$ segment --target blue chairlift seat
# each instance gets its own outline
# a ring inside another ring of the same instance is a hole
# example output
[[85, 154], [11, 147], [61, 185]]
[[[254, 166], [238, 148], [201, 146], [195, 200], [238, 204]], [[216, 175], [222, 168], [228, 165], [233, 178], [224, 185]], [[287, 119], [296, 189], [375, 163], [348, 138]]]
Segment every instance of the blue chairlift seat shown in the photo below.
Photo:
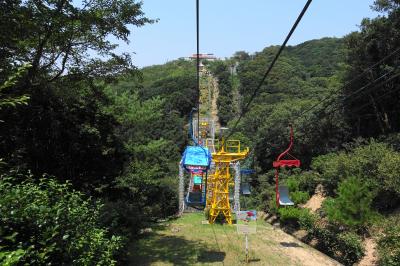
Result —
[[248, 175], [256, 173], [255, 172], [255, 170], [253, 169], [241, 169], [241, 171], [240, 171], [242, 175]]
[[186, 202], [189, 206], [194, 205], [200, 205], [204, 203], [204, 199], [202, 197], [202, 191], [193, 191], [188, 193], [186, 198]]
[[250, 187], [249, 183], [242, 183], [241, 186], [241, 191], [242, 195], [249, 195], [251, 194]]
[[293, 206], [294, 204], [294, 202], [290, 199], [289, 195], [289, 191], [288, 187], [284, 186], [279, 186], [278, 190], [279, 192], [279, 205], [286, 206]]

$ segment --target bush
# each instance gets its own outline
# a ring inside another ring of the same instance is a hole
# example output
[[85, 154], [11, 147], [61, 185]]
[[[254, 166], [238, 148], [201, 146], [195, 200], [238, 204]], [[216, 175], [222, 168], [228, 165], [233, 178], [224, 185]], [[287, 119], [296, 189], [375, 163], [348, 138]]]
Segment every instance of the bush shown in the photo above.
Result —
[[73, 190], [69, 184], [61, 184], [50, 178], [43, 178], [37, 184], [29, 179], [16, 185], [15, 178], [0, 176], [0, 264], [13, 264], [16, 260], [20, 265], [27, 264], [38, 265], [53, 264], [76, 265], [115, 265], [114, 254], [121, 248], [121, 238], [114, 236], [109, 236], [106, 230], [98, 226], [99, 203], [84, 199], [82, 194]]
[[310, 194], [309, 196], [308, 192], [298, 191], [293, 191], [295, 192], [290, 192], [290, 196], [294, 203], [297, 204], [303, 204], [307, 202], [310, 198]]
[[300, 173], [292, 177], [298, 179], [299, 183], [299, 190], [303, 191], [307, 191], [310, 195], [314, 194], [316, 188], [318, 184], [320, 184], [324, 183], [319, 173], [312, 171], [303, 171]]
[[305, 203], [309, 200], [310, 196], [308, 192], [301, 191], [301, 190], [300, 186], [303, 185], [301, 181], [305, 181], [298, 177], [302, 175], [296, 175], [290, 177], [286, 180], [286, 184], [289, 190], [291, 199], [292, 199], [295, 204], [301, 204]]
[[385, 223], [384, 230], [384, 234], [380, 238], [378, 242], [379, 262], [380, 265], [391, 266], [400, 265], [400, 217], [397, 217], [397, 219], [390, 219], [386, 225]]
[[356, 229], [360, 229], [371, 221], [374, 216], [374, 213], [371, 209], [371, 205], [373, 198], [373, 193], [371, 193], [367, 185], [357, 178], [351, 177], [339, 184], [338, 197], [334, 199], [326, 199], [323, 206], [326, 211], [330, 221], [339, 223]]
[[289, 191], [294, 192], [299, 190], [300, 182], [301, 181], [297, 178], [293, 176], [289, 177], [286, 181], [286, 186], [288, 187]]
[[278, 210], [279, 216], [281, 224], [285, 224], [287, 225], [289, 224], [298, 225], [298, 222], [300, 214], [301, 209], [294, 207], [283, 207], [279, 209]]
[[396, 152], [386, 144], [376, 142], [372, 139], [368, 144], [356, 147], [351, 152], [347, 153], [342, 152], [338, 153], [331, 153], [314, 158], [311, 165], [312, 169], [321, 174], [321, 183], [329, 194], [335, 195], [335, 191], [339, 183], [351, 176], [355, 176], [371, 186], [375, 187], [383, 193], [391, 190], [399, 185], [396, 179], [391, 177], [400, 173], [399, 168], [391, 166], [397, 166], [399, 159], [397, 158], [400, 154]]
[[351, 163], [347, 154], [343, 153], [330, 153], [330, 154], [319, 156], [313, 159], [311, 165], [312, 169], [321, 174], [321, 183], [325, 189], [328, 194], [333, 195], [337, 187], [339, 182], [347, 177], [352, 174]]
[[276, 204], [275, 185], [268, 183], [269, 178], [275, 174], [271, 172], [265, 175], [260, 175], [256, 177], [260, 182], [258, 186], [253, 187], [252, 194], [248, 197], [241, 197], [241, 203], [243, 208], [252, 208], [262, 210], [268, 213], [273, 214], [277, 214], [278, 210]]
[[362, 240], [361, 239], [357, 234], [350, 232], [346, 232], [339, 234], [337, 239], [338, 239], [337, 247], [341, 254], [340, 259], [340, 261], [346, 265], [352, 265], [358, 261], [364, 256], [365, 250], [362, 244]]
[[299, 221], [298, 221], [301, 228], [307, 230], [307, 232], [312, 233], [312, 231], [314, 227], [314, 225], [317, 219], [317, 216], [309, 211], [304, 211], [300, 214], [299, 219]]
[[356, 234], [351, 232], [341, 232], [336, 229], [338, 228], [326, 228], [314, 223], [312, 230], [308, 230], [311, 236], [317, 239], [318, 243], [317, 248], [321, 251], [337, 260], [346, 265], [352, 265], [361, 259], [364, 255], [364, 249], [362, 245], [362, 241], [360, 237]]
[[264, 197], [265, 198], [267, 199], [267, 203], [266, 208], [267, 212], [272, 213], [270, 214], [275, 214], [275, 215], [279, 213], [279, 209], [277, 205], [276, 198], [276, 194], [275, 190], [272, 190], [268, 191], [263, 191]]
[[313, 216], [308, 209], [302, 209], [294, 207], [283, 207], [278, 210], [281, 224], [286, 225], [292, 225], [296, 227], [298, 227], [302, 224], [306, 224], [307, 222], [308, 221], [313, 219]]
[[400, 153], [394, 152], [393, 153], [387, 154], [384, 156], [382, 160], [378, 166], [378, 170], [380, 178], [383, 179], [382, 182], [383, 183], [386, 190], [393, 191], [400, 197]]

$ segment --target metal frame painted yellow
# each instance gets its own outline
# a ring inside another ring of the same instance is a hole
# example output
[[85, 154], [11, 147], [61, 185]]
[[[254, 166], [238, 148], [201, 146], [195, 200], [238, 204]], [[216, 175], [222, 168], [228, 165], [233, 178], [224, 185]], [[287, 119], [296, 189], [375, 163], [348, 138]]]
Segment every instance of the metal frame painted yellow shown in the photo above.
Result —
[[215, 148], [216, 152], [212, 153], [212, 158], [215, 164], [215, 171], [209, 175], [207, 186], [208, 191], [206, 205], [209, 209], [209, 221], [211, 224], [215, 222], [216, 218], [221, 214], [224, 216], [225, 220], [228, 224], [232, 224], [232, 216], [229, 199], [229, 187], [232, 182], [232, 178], [230, 172], [230, 163], [243, 159], [249, 154], [249, 148], [241, 150], [240, 140], [228, 140], [221, 145], [217, 144]]

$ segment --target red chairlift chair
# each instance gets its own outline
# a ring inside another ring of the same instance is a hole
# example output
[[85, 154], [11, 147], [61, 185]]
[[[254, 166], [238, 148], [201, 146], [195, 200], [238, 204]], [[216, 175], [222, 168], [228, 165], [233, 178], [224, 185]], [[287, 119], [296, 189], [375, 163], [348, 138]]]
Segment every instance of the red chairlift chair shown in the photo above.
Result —
[[[290, 206], [295, 205], [291, 199], [290, 200], [288, 187], [284, 186], [279, 186], [279, 169], [283, 167], [300, 167], [300, 161], [295, 157], [289, 153], [292, 148], [294, 140], [294, 136], [293, 129], [292, 125], [288, 125], [290, 126], [290, 143], [288, 148], [277, 157], [276, 161], [273, 162], [273, 166], [275, 169], [276, 191], [276, 200], [278, 208], [280, 205], [285, 206]], [[286, 159], [283, 159], [285, 156], [290, 158]]]

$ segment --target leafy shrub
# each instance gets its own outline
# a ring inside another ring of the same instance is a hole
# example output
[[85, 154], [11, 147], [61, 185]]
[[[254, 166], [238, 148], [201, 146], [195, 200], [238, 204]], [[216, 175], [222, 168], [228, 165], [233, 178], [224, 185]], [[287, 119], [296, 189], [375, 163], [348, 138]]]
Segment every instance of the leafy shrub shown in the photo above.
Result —
[[391, 190], [395, 192], [400, 196], [400, 153], [394, 152], [393, 153], [385, 155], [382, 160], [378, 166], [378, 170], [380, 178], [383, 179], [383, 183], [386, 190]]
[[378, 241], [379, 261], [379, 265], [391, 266], [400, 265], [400, 217], [397, 217], [397, 219], [390, 219], [384, 227], [384, 232], [382, 236]]
[[303, 180], [298, 177], [301, 175], [294, 175], [296, 176], [291, 176], [286, 180], [286, 184], [290, 192], [290, 196], [294, 203], [297, 204], [302, 204], [306, 202], [307, 202], [310, 197], [309, 193], [300, 190], [300, 187]]
[[278, 210], [280, 221], [283, 224], [297, 224], [300, 214], [300, 209], [295, 207], [283, 207]]
[[338, 197], [334, 199], [329, 199], [324, 202], [324, 208], [328, 215], [329, 220], [335, 222], [355, 228], [360, 228], [370, 222], [374, 215], [374, 213], [371, 209], [371, 205], [373, 197], [373, 193], [371, 193], [367, 185], [357, 178], [351, 177], [339, 184]]
[[275, 185], [268, 183], [270, 176], [274, 176], [273, 172], [269, 173], [271, 174], [259, 175], [258, 174], [257, 178], [260, 182], [258, 186], [253, 187], [253, 190], [249, 198], [241, 197], [243, 200], [243, 207], [247, 207], [252, 208], [259, 209], [271, 214], [277, 214], [278, 210], [276, 203]]
[[71, 189], [71, 184], [61, 184], [50, 178], [43, 178], [37, 184], [29, 179], [19, 184], [16, 183], [14, 178], [0, 176], [0, 183], [0, 264], [11, 263], [16, 260], [20, 264], [42, 265], [48, 264], [85, 265], [115, 265], [114, 254], [121, 248], [121, 238], [114, 236], [109, 236], [106, 230], [98, 226], [98, 218], [100, 205], [84, 199], [82, 194]]
[[337, 187], [339, 182], [347, 177], [352, 174], [351, 163], [347, 154], [343, 153], [331, 153], [325, 155], [319, 156], [313, 159], [311, 167], [314, 170], [320, 173], [321, 177], [321, 183], [324, 187], [327, 193], [333, 195], [335, 190]]
[[297, 204], [303, 204], [307, 202], [310, 198], [310, 196], [308, 192], [298, 191], [293, 191], [295, 192], [290, 192], [290, 196], [294, 203]]
[[383, 135], [378, 139], [381, 141], [385, 143], [389, 144], [389, 146], [393, 148], [395, 151], [400, 152], [400, 133], [394, 133], [390, 134], [387, 134]]
[[341, 232], [336, 229], [338, 228], [327, 228], [320, 225], [319, 226], [317, 221], [313, 226], [312, 230], [309, 230], [310, 235], [318, 240], [317, 250], [318, 249], [346, 265], [352, 265], [361, 259], [364, 255], [364, 250], [361, 239], [358, 235], [351, 232]]
[[350, 146], [351, 150], [347, 153], [342, 152], [338, 153], [332, 153], [325, 155], [319, 156], [313, 159], [312, 166], [313, 171], [319, 173], [320, 177], [320, 182], [324, 187], [327, 193], [334, 196], [339, 183], [347, 178], [351, 176], [357, 177], [361, 180], [377, 193], [373, 197], [372, 205], [378, 210], [384, 211], [393, 209], [400, 201], [400, 184], [398, 177], [400, 174], [400, 153], [393, 150], [389, 145], [371, 140], [368, 143], [360, 146], [360, 144]]
[[7, 266], [16, 265], [22, 258], [26, 253], [26, 251], [21, 249], [17, 249], [19, 250], [9, 251], [0, 251], [0, 262], [3, 266]]
[[134, 202], [135, 201], [130, 202], [127, 200], [121, 195], [121, 199], [108, 200], [104, 202], [104, 205], [100, 212], [100, 217], [101, 225], [107, 226], [110, 233], [114, 235], [120, 235], [130, 239], [131, 238], [138, 234], [148, 220], [148, 217], [143, 217], [143, 216], [138, 207]]
[[299, 223], [300, 227], [306, 230], [310, 233], [312, 230], [317, 219], [317, 216], [309, 211], [304, 211], [300, 214], [299, 219]]
[[310, 195], [314, 193], [316, 188], [318, 184], [322, 184], [324, 180], [321, 180], [321, 178], [320, 174], [314, 171], [301, 171], [303, 172], [297, 174], [292, 177], [295, 178], [299, 181], [299, 190], [303, 191], [307, 191]]
[[378, 170], [379, 165], [386, 156], [394, 153], [394, 150], [390, 148], [387, 144], [378, 142], [371, 140], [369, 144], [357, 147], [353, 151], [350, 155], [352, 159], [353, 166], [351, 170], [353, 175], [357, 176], [364, 180], [370, 180], [372, 181], [380, 179], [380, 174]]
[[294, 207], [283, 207], [285, 208], [280, 208], [278, 212], [279, 212], [280, 222], [284, 225], [293, 225], [297, 227], [300, 225], [299, 221], [302, 221], [302, 223], [306, 223], [305, 221], [309, 220], [307, 219], [312, 219], [311, 217], [312, 215], [308, 209], [302, 209]]
[[286, 184], [289, 190], [289, 191], [294, 192], [299, 190], [300, 182], [301, 181], [297, 178], [292, 176], [290, 177], [286, 180]]
[[341, 254], [340, 259], [340, 261], [346, 265], [352, 265], [356, 262], [360, 260], [364, 255], [365, 251], [364, 247], [363, 247], [361, 238], [356, 234], [351, 232], [345, 232], [339, 234], [337, 240], [338, 238], [338, 242], [337, 247]]
[[266, 200], [266, 207], [265, 207], [267, 211], [268, 212], [272, 214], [278, 214], [279, 209], [277, 205], [276, 198], [276, 194], [275, 189], [269, 189], [271, 190], [266, 190], [262, 192], [263, 195]]
[[316, 157], [312, 162], [312, 169], [321, 174], [321, 183], [330, 195], [335, 195], [335, 190], [340, 182], [351, 176], [356, 176], [365, 182], [382, 190], [383, 191], [388, 189], [385, 185], [385, 181], [380, 170], [385, 168], [379, 167], [385, 160], [384, 158], [393, 156], [396, 152], [386, 144], [376, 142], [372, 139], [368, 144], [356, 147], [349, 153], [339, 152], [341, 153], [332, 153]]

